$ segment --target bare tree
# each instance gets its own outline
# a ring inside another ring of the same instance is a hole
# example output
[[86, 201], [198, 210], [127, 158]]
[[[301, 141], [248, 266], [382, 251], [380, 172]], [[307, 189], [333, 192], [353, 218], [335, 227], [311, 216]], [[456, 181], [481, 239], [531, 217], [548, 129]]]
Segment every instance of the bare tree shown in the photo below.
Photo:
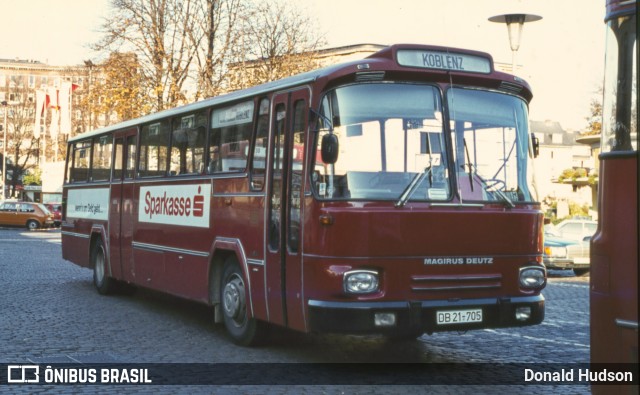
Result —
[[93, 94], [103, 99], [94, 104], [94, 111], [99, 113], [106, 117], [105, 125], [110, 123], [112, 115], [116, 117], [112, 121], [119, 122], [141, 116], [150, 111], [150, 104], [145, 98], [145, 93], [142, 89], [142, 76], [140, 72], [140, 66], [135, 53], [121, 53], [115, 52], [110, 54], [109, 58], [100, 65], [100, 79], [93, 84]]
[[11, 86], [7, 96], [9, 100], [3, 108], [7, 113], [7, 150], [7, 154], [13, 156], [13, 161], [12, 166], [7, 167], [8, 182], [11, 188], [10, 192], [10, 196], [15, 196], [16, 189], [19, 184], [21, 178], [33, 165], [29, 158], [37, 155], [38, 145], [38, 140], [35, 138], [33, 129], [34, 125], [34, 99], [26, 85], [25, 77], [21, 76], [11, 76]]
[[226, 63], [229, 61], [232, 49], [238, 43], [241, 31], [238, 22], [247, 9], [241, 0], [201, 0], [196, 3], [196, 23], [190, 33], [191, 44], [198, 49], [196, 53], [197, 71], [197, 79], [196, 98], [215, 96], [220, 93], [220, 88], [226, 72]]
[[198, 47], [191, 45], [190, 35], [195, 19], [193, 5], [196, 0], [111, 0], [112, 12], [103, 24], [104, 38], [94, 46], [95, 50], [110, 52], [132, 52], [136, 54], [140, 63], [143, 80], [143, 87], [153, 98], [152, 109], [157, 111], [177, 105], [185, 101], [183, 86], [189, 75], [190, 67]]
[[264, 2], [254, 2], [250, 10], [242, 17], [242, 25], [243, 33], [234, 53], [235, 69], [241, 76], [235, 75], [229, 84], [231, 89], [238, 89], [257, 84], [275, 80], [313, 69], [317, 67], [316, 54], [325, 41], [318, 33], [313, 20], [292, 3], [282, 0]]
[[[147, 98], [149, 106], [137, 101], [135, 107], [157, 111], [183, 103], [189, 99], [206, 97], [295, 74], [316, 67], [313, 55], [323, 42], [315, 33], [313, 21], [299, 10], [283, 0], [272, 1], [220, 0], [111, 0], [112, 11], [103, 24], [104, 37], [93, 48], [108, 53], [134, 53], [137, 59], [140, 77], [129, 79], [130, 84], [140, 84], [137, 98]], [[238, 65], [250, 65], [247, 69]], [[186, 92], [194, 95], [188, 98]]]

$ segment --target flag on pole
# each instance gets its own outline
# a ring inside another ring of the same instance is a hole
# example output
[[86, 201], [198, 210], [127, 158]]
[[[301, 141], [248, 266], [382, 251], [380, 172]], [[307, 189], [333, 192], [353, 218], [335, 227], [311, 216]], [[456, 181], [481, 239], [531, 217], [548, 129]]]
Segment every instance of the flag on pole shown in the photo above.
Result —
[[41, 128], [42, 118], [46, 105], [47, 100], [46, 97], [46, 93], [42, 90], [36, 90], [36, 107], [34, 131], [34, 137], [39, 140]]
[[52, 87], [48, 87], [47, 90], [47, 103], [49, 108], [54, 109], [59, 109], [58, 95], [58, 91], [56, 88]]
[[56, 139], [60, 129], [60, 114], [59, 110], [56, 108], [51, 110], [51, 117], [50, 132], [50, 136], [54, 139]]
[[71, 101], [72, 83], [68, 81], [64, 81], [61, 85], [59, 92], [60, 125], [60, 132], [64, 134], [69, 134], [71, 131]]

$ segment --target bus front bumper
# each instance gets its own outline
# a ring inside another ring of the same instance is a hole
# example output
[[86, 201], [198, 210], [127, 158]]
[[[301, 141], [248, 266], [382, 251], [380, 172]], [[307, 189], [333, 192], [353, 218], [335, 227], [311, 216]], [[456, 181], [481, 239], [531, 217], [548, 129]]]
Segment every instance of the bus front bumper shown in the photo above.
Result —
[[540, 295], [520, 297], [474, 299], [450, 301], [446, 300], [398, 302], [334, 302], [309, 300], [309, 321], [311, 331], [318, 332], [363, 334], [368, 333], [395, 334], [430, 333], [442, 331], [450, 331], [535, 325], [541, 323], [544, 318], [544, 296]]

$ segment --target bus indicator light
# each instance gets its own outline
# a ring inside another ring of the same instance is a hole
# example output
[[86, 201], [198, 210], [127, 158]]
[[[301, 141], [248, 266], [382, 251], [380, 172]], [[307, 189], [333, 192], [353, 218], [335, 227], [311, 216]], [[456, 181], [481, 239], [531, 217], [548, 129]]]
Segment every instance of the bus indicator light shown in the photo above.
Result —
[[396, 324], [396, 315], [393, 313], [375, 313], [374, 316], [374, 322], [375, 326], [380, 327], [384, 327], [395, 326]]
[[524, 321], [528, 320], [531, 316], [531, 309], [528, 305], [524, 307], [517, 307], [515, 313], [515, 318], [519, 321]]

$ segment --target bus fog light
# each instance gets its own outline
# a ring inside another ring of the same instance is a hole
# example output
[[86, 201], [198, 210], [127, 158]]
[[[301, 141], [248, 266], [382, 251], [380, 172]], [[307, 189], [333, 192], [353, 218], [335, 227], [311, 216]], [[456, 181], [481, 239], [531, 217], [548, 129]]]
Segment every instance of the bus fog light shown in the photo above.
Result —
[[541, 288], [545, 285], [546, 281], [546, 274], [544, 268], [538, 267], [524, 267], [520, 269], [519, 281], [522, 288], [532, 289]]
[[528, 320], [531, 316], [531, 308], [529, 307], [517, 307], [515, 311], [515, 316], [516, 320], [520, 321], [524, 321]]
[[396, 322], [396, 317], [395, 313], [375, 313], [374, 316], [374, 322], [375, 326], [382, 327], [395, 326]]
[[363, 294], [377, 292], [379, 283], [378, 278], [378, 273], [374, 271], [357, 270], [359, 271], [352, 271], [344, 273], [343, 282], [345, 292], [350, 293]]

